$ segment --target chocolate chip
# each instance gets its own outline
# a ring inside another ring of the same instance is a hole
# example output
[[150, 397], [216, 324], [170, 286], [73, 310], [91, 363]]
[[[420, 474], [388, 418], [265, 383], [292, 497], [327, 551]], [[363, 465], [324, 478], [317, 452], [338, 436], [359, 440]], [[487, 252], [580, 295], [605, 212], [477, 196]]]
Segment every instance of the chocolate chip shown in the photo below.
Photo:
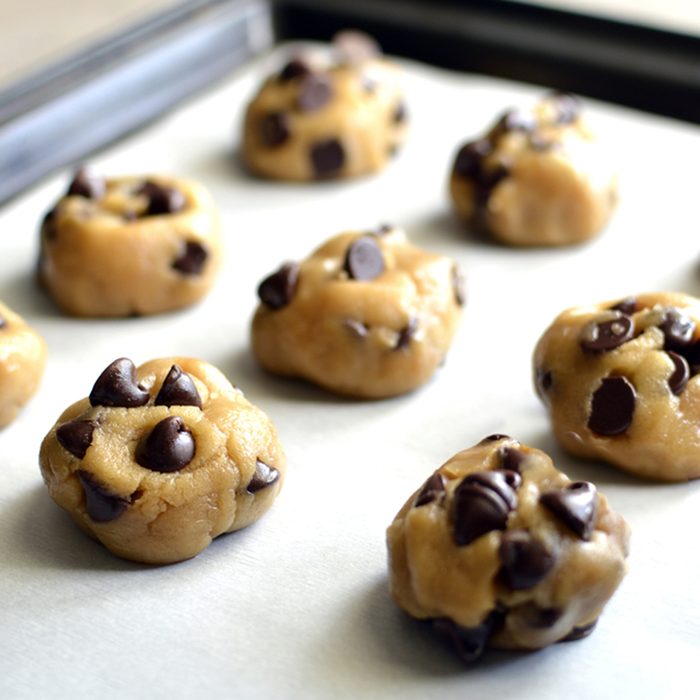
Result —
[[73, 179], [69, 186], [67, 193], [68, 196], [79, 196], [95, 200], [99, 199], [104, 196], [106, 189], [106, 184], [104, 178], [91, 174], [86, 168], [80, 168], [75, 174]]
[[407, 325], [400, 330], [398, 336], [394, 350], [401, 350], [407, 348], [415, 334], [419, 323], [415, 317], [411, 317]]
[[208, 258], [207, 248], [200, 243], [195, 241], [186, 241], [184, 250], [172, 264], [172, 268], [186, 275], [200, 275]]
[[374, 279], [384, 271], [384, 259], [380, 248], [372, 236], [361, 236], [354, 240], [348, 248], [346, 254], [343, 267], [351, 279], [362, 281], [369, 281]]
[[579, 118], [581, 110], [581, 104], [578, 98], [568, 93], [562, 92], [554, 92], [550, 94], [549, 98], [554, 104], [557, 110], [557, 114], [555, 118], [556, 123], [564, 125], [572, 123]]
[[487, 436], [481, 440], [479, 444], [482, 444], [490, 442], [500, 441], [504, 439], [510, 439], [510, 436], [503, 434], [492, 434]]
[[274, 310], [277, 310], [289, 304], [293, 296], [297, 286], [299, 274], [299, 265], [295, 263], [285, 263], [278, 271], [267, 277], [259, 284], [257, 291], [259, 298], [265, 305]]
[[536, 629], [547, 629], [553, 627], [561, 617], [563, 613], [561, 609], [554, 607], [542, 608], [534, 604], [525, 604], [513, 610], [526, 622], [529, 627]]
[[489, 169], [484, 169], [482, 166], [476, 181], [475, 198], [475, 202], [478, 207], [485, 207], [493, 191], [498, 184], [509, 175], [509, 170], [503, 164], [499, 164]]
[[85, 506], [87, 514], [94, 522], [109, 522], [119, 517], [130, 504], [130, 500], [114, 494], [108, 489], [97, 481], [93, 475], [83, 470], [78, 470], [76, 474], [84, 491], [86, 501]]
[[185, 425], [183, 420], [178, 416], [170, 416], [157, 423], [146, 438], [140, 442], [136, 450], [135, 457], [138, 464], [153, 471], [167, 473], [181, 470], [190, 463], [195, 453], [195, 440], [190, 430]]
[[379, 236], [383, 236], [389, 233], [395, 229], [394, 225], [384, 223], [379, 226], [375, 230], [370, 232], [373, 235]]
[[394, 110], [392, 117], [392, 122], [395, 124], [400, 124], [406, 121], [407, 117], [407, 110], [406, 106], [404, 102], [400, 102]]
[[311, 147], [310, 154], [311, 162], [316, 176], [321, 178], [335, 175], [343, 166], [345, 162], [345, 152], [341, 144], [338, 139], [333, 138], [326, 140], [317, 142]]
[[504, 533], [498, 552], [502, 567], [499, 574], [506, 586], [513, 590], [526, 590], [536, 585], [551, 571], [555, 562], [555, 557], [542, 543], [525, 530], [515, 530]]
[[458, 546], [465, 546], [484, 534], [493, 530], [505, 530], [507, 523], [508, 515], [517, 506], [517, 498], [514, 489], [520, 484], [520, 476], [514, 472], [491, 471], [473, 473], [464, 478], [454, 491], [452, 506], [453, 532], [454, 540]]
[[325, 106], [331, 99], [333, 93], [330, 81], [326, 75], [318, 73], [312, 73], [301, 78], [300, 83], [300, 91], [297, 101], [297, 105], [299, 109], [305, 112], [313, 112], [318, 110]]
[[475, 179], [480, 177], [482, 166], [482, 162], [492, 151], [492, 145], [486, 138], [480, 140], [468, 143], [461, 148], [457, 155], [454, 166], [455, 173], [463, 177]]
[[686, 347], [681, 349], [682, 355], [687, 361], [691, 369], [692, 373], [696, 373], [700, 372], [700, 341], [696, 341], [696, 342]]
[[500, 465], [502, 469], [519, 474], [523, 462], [525, 461], [526, 457], [525, 453], [520, 449], [512, 447], [503, 447], [500, 451]]
[[600, 387], [592, 394], [591, 411], [588, 421], [588, 426], [590, 430], [599, 435], [611, 436], [620, 434], [626, 431], [632, 423], [636, 401], [636, 393], [634, 387], [627, 378], [620, 376], [603, 378]]
[[448, 618], [437, 618], [432, 620], [433, 629], [437, 634], [451, 643], [462, 660], [467, 663], [471, 663], [480, 657], [484, 651], [490, 637], [502, 623], [505, 616], [504, 612], [497, 610], [493, 610], [480, 625], [470, 628], [466, 628], [458, 625]]
[[489, 133], [489, 138], [494, 141], [498, 140], [501, 136], [515, 131], [530, 132], [534, 130], [536, 126], [536, 121], [534, 117], [531, 113], [513, 109], [505, 112], [499, 119]]
[[154, 405], [161, 405], [170, 407], [174, 405], [185, 406], [195, 406], [201, 408], [202, 404], [201, 398], [190, 375], [183, 371], [177, 364], [173, 364], [168, 372], [154, 401]]
[[674, 366], [674, 371], [668, 379], [668, 384], [671, 391], [674, 395], [680, 395], [683, 391], [690, 377], [690, 369], [688, 363], [684, 357], [672, 351], [666, 351]]
[[246, 488], [248, 493], [253, 494], [275, 483], [279, 477], [279, 470], [269, 466], [260, 460], [256, 460], [256, 468], [254, 474]]
[[694, 321], [684, 314], [679, 309], [673, 308], [665, 311], [663, 319], [659, 326], [665, 337], [664, 349], [678, 350], [684, 348], [692, 342], [695, 326]]
[[184, 195], [175, 188], [159, 184], [149, 180], [144, 183], [137, 191], [138, 194], [146, 197], [148, 201], [147, 207], [143, 214], [145, 216], [151, 216], [175, 213], [185, 208], [186, 201]]
[[79, 459], [83, 459], [92, 442], [93, 433], [97, 425], [97, 422], [86, 420], [75, 420], [66, 423], [58, 427], [56, 431], [56, 436], [58, 441], [66, 450]]
[[553, 381], [552, 372], [541, 367], [538, 367], [535, 372], [535, 385], [536, 391], [541, 400], [547, 402], [547, 394], [551, 388]]
[[337, 33], [333, 38], [333, 43], [340, 56], [340, 61], [344, 63], [357, 64], [376, 58], [382, 53], [378, 43], [370, 36], [362, 32], [355, 30], [344, 30]]
[[619, 311], [624, 314], [629, 316], [636, 312], [637, 308], [637, 303], [635, 297], [628, 297], [609, 307], [613, 310]]
[[282, 69], [279, 74], [278, 79], [282, 82], [286, 82], [293, 79], [308, 75], [312, 72], [311, 68], [303, 61], [297, 58], [289, 61]]
[[146, 405], [149, 399], [149, 393], [136, 383], [136, 371], [133, 362], [126, 358], [119, 358], [110, 364], [101, 374], [95, 383], [89, 396], [90, 405], [95, 406], [124, 407], [128, 408]]
[[358, 338], [366, 338], [368, 331], [368, 327], [363, 323], [357, 320], [353, 319], [345, 319], [344, 322], [345, 327], [349, 329], [352, 334]]
[[598, 496], [595, 486], [589, 482], [573, 482], [567, 488], [545, 492], [540, 497], [540, 503], [582, 539], [588, 541], [592, 533], [597, 512]]
[[47, 241], [51, 241], [55, 240], [57, 234], [55, 220], [59, 210], [58, 204], [47, 212], [42, 220], [40, 230], [41, 236]]
[[458, 306], [462, 307], [466, 303], [465, 278], [460, 268], [456, 263], [452, 266], [451, 273], [451, 278], [455, 300]]
[[428, 504], [443, 498], [445, 491], [445, 479], [439, 472], [435, 472], [428, 478], [416, 497], [413, 504], [414, 507], [420, 507]]
[[260, 137], [264, 145], [271, 148], [276, 147], [286, 142], [290, 135], [289, 122], [288, 115], [283, 112], [271, 112], [262, 117], [259, 123], [259, 129]]
[[619, 317], [606, 321], [588, 323], [581, 331], [580, 344], [583, 349], [592, 352], [603, 352], [613, 350], [631, 339], [634, 334], [634, 322], [629, 316], [621, 315]]
[[564, 642], [569, 641], [577, 641], [590, 635], [596, 627], [598, 621], [597, 619], [587, 625], [577, 626], [573, 627], [571, 631], [566, 636], [560, 640]]
[[1, 329], [7, 326], [7, 323], [5, 319], [1, 316], [0, 317], [0, 329]]

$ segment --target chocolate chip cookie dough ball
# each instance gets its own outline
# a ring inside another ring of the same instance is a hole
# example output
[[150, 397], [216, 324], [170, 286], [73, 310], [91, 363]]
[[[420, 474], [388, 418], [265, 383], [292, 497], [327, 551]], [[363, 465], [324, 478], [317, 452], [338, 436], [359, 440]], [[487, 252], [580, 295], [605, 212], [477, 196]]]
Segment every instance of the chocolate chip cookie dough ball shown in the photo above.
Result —
[[258, 519], [268, 510], [280, 489], [285, 469], [285, 458], [273, 425], [264, 413], [252, 404], [215, 367], [196, 359], [177, 357], [153, 360], [136, 369], [131, 361], [122, 357], [108, 366], [97, 380], [89, 396], [67, 408], [42, 442], [40, 457], [41, 472], [53, 501], [69, 512], [79, 526], [119, 557], [152, 564], [172, 563], [195, 556], [221, 534], [238, 530]]
[[548, 409], [555, 435], [565, 449], [576, 456], [602, 460], [637, 475], [667, 481], [681, 481], [700, 477], [700, 328], [700, 300], [680, 293], [650, 293], [567, 310], [560, 314], [540, 339], [534, 354], [535, 388]]
[[19, 412], [35, 393], [38, 387], [44, 371], [47, 355], [46, 344], [39, 334], [26, 323], [24, 319], [0, 302], [0, 429], [13, 421]]
[[606, 224], [616, 204], [616, 177], [606, 156], [581, 114], [580, 105], [575, 97], [557, 92], [545, 98], [530, 111], [511, 110], [506, 112], [484, 136], [463, 146], [458, 153], [451, 172], [450, 191], [455, 211], [467, 223], [490, 234], [501, 242], [517, 246], [553, 246], [579, 243], [595, 236]]
[[406, 129], [406, 111], [397, 67], [381, 57], [377, 46], [368, 38], [353, 32], [346, 32], [337, 37], [328, 60], [293, 59], [266, 81], [247, 109], [244, 127], [243, 158], [253, 172], [264, 177], [298, 181], [334, 178], [350, 178], [380, 170], [396, 152], [404, 140]]
[[41, 249], [38, 267], [39, 281], [67, 314], [91, 317], [119, 317], [160, 313], [187, 306], [202, 298], [211, 288], [220, 264], [221, 246], [218, 215], [210, 196], [202, 186], [194, 182], [162, 176], [145, 178], [133, 177], [104, 179], [80, 169], [70, 185], [67, 193], [46, 215], [41, 228]]
[[464, 661], [475, 661], [487, 647], [506, 649], [537, 649], [556, 642], [579, 639], [589, 634], [626, 572], [629, 530], [623, 518], [612, 511], [605, 497], [590, 482], [573, 482], [556, 469], [548, 455], [506, 436], [494, 435], [452, 457], [426, 480], [401, 509], [387, 531], [391, 596], [412, 617], [431, 622], [436, 631], [452, 642]]
[[407, 392], [425, 383], [444, 360], [461, 315], [464, 298], [462, 277], [456, 264], [448, 258], [425, 251], [410, 244], [400, 229], [384, 227], [375, 232], [347, 232], [331, 238], [300, 264], [287, 263], [261, 282], [258, 292], [261, 301], [252, 322], [252, 345], [255, 356], [264, 368], [276, 374], [304, 378], [337, 393], [362, 398], [382, 398]]

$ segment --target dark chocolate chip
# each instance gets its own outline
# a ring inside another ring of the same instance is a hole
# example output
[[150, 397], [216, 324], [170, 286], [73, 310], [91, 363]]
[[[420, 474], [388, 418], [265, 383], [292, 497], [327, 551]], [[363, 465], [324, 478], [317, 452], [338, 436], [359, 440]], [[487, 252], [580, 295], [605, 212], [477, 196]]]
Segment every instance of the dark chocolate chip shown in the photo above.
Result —
[[256, 468], [254, 474], [246, 488], [249, 494], [253, 494], [275, 483], [278, 479], [280, 474], [278, 470], [269, 466], [260, 460], [256, 460]]
[[283, 112], [271, 112], [262, 117], [259, 123], [259, 131], [261, 140], [264, 145], [271, 148], [276, 147], [286, 142], [290, 135], [289, 122], [288, 115]]
[[580, 339], [580, 344], [583, 349], [592, 352], [601, 352], [613, 350], [631, 339], [634, 334], [634, 322], [629, 316], [622, 315], [607, 321], [589, 323], [583, 328]]
[[490, 471], [473, 473], [464, 478], [454, 491], [452, 504], [453, 536], [457, 546], [465, 546], [484, 534], [494, 530], [502, 530], [506, 528], [508, 516], [517, 504], [517, 498], [512, 484], [517, 480], [518, 485], [520, 477], [514, 472]]
[[428, 504], [443, 498], [445, 491], [445, 479], [439, 472], [435, 472], [428, 478], [416, 497], [413, 504], [414, 507], [420, 507]]
[[148, 204], [143, 216], [151, 216], [175, 213], [185, 208], [186, 201], [184, 195], [175, 188], [159, 184], [149, 180], [144, 183], [138, 190], [137, 193], [144, 196], [148, 199]]
[[0, 317], [0, 329], [6, 327], [7, 323], [5, 319], [1, 316]]
[[486, 138], [465, 144], [458, 153], [454, 165], [454, 169], [457, 174], [463, 177], [477, 179], [480, 175], [482, 167], [482, 161], [492, 152], [492, 145]]
[[176, 260], [172, 264], [172, 268], [186, 275], [200, 275], [202, 272], [208, 257], [207, 248], [200, 243], [195, 241], [186, 241], [184, 249]]
[[78, 470], [76, 474], [84, 491], [86, 501], [85, 506], [87, 514], [94, 522], [109, 522], [119, 517], [130, 504], [129, 499], [116, 495], [97, 481], [93, 475], [83, 470]]
[[51, 241], [55, 240], [57, 234], [55, 222], [59, 207], [57, 205], [47, 212], [42, 220], [40, 230], [41, 236], [47, 241]]
[[526, 458], [526, 454], [520, 449], [506, 446], [500, 449], [500, 456], [501, 468], [510, 472], [520, 473], [521, 467]]
[[165, 378], [155, 399], [154, 405], [162, 405], [170, 407], [174, 405], [185, 406], [195, 406], [201, 408], [202, 404], [201, 398], [190, 375], [183, 371], [177, 364], [173, 364]]
[[526, 623], [530, 627], [536, 629], [547, 629], [553, 627], [561, 617], [563, 613], [561, 609], [554, 607], [542, 608], [533, 604], [526, 604], [516, 609], [518, 614]]
[[487, 436], [481, 440], [479, 444], [483, 444], [485, 443], [499, 441], [505, 439], [510, 439], [510, 436], [503, 434], [492, 434]]
[[343, 147], [338, 139], [333, 138], [326, 140], [317, 142], [311, 147], [310, 154], [311, 162], [316, 176], [320, 178], [336, 175], [343, 166], [345, 162], [345, 152]]
[[489, 133], [489, 138], [494, 141], [498, 140], [502, 136], [513, 131], [530, 132], [536, 128], [536, 121], [534, 117], [531, 113], [515, 109], [512, 109], [505, 112], [498, 120]]
[[541, 367], [538, 367], [535, 372], [535, 385], [536, 391], [541, 400], [547, 402], [547, 394], [551, 388], [553, 381], [552, 372]]
[[591, 405], [591, 411], [588, 421], [588, 426], [590, 430], [599, 435], [612, 436], [625, 432], [631, 424], [633, 419], [636, 401], [636, 394], [635, 389], [628, 379], [622, 376], [605, 377], [592, 396]]
[[384, 259], [380, 248], [372, 236], [361, 236], [354, 240], [347, 249], [343, 267], [351, 279], [362, 281], [369, 281], [374, 279], [384, 271]]
[[399, 102], [394, 111], [392, 117], [392, 122], [395, 124], [400, 124], [406, 121], [408, 115], [407, 108], [404, 102]]
[[320, 73], [313, 73], [301, 78], [299, 88], [300, 91], [298, 96], [297, 103], [299, 109], [305, 112], [313, 112], [318, 110], [325, 106], [331, 100], [333, 92], [329, 78], [325, 75]]
[[373, 38], [366, 34], [356, 30], [344, 30], [337, 33], [333, 38], [333, 43], [340, 56], [340, 61], [345, 63], [356, 64], [371, 60], [381, 55], [381, 49], [379, 45]]
[[58, 441], [66, 450], [79, 459], [83, 459], [92, 442], [93, 433], [97, 425], [96, 422], [88, 420], [74, 420], [59, 426], [56, 431], [56, 436]]
[[73, 179], [69, 186], [67, 193], [68, 196], [79, 196], [95, 200], [99, 199], [104, 196], [106, 189], [106, 184], [104, 178], [92, 174], [84, 168], [80, 168], [75, 174]]
[[679, 396], [683, 391], [690, 377], [690, 369], [688, 363], [684, 357], [672, 351], [666, 351], [674, 366], [674, 370], [668, 380], [669, 387], [672, 393]]
[[406, 348], [410, 345], [411, 341], [415, 335], [418, 325], [418, 321], [415, 317], [411, 317], [407, 325], [400, 330], [398, 336], [396, 343], [395, 350], [401, 350]]
[[195, 453], [195, 441], [191, 432], [184, 423], [183, 419], [178, 416], [170, 416], [157, 423], [146, 438], [140, 442], [136, 450], [135, 457], [138, 464], [153, 471], [167, 473], [181, 470], [190, 463]]
[[284, 82], [304, 76], [309, 75], [312, 71], [308, 64], [297, 58], [296, 58], [289, 61], [281, 70], [278, 77], [280, 81]]
[[493, 610], [480, 625], [470, 628], [461, 627], [448, 618], [437, 618], [432, 620], [432, 627], [437, 634], [451, 643], [462, 660], [467, 663], [473, 662], [482, 655], [491, 636], [502, 623], [505, 615], [502, 611]]
[[348, 328], [351, 333], [358, 338], [366, 338], [368, 331], [368, 327], [363, 323], [355, 319], [345, 319], [343, 323], [347, 329]]
[[560, 641], [566, 642], [579, 640], [590, 635], [596, 627], [598, 621], [597, 619], [586, 625], [573, 627], [571, 631], [563, 638]]
[[526, 590], [536, 585], [551, 571], [555, 562], [555, 556], [542, 543], [525, 530], [515, 530], [504, 533], [498, 552], [502, 567], [499, 574], [506, 586], [513, 590]]
[[598, 496], [595, 486], [589, 482], [573, 482], [567, 488], [545, 492], [540, 497], [540, 503], [582, 539], [589, 540], [594, 527], [595, 518], [597, 514]]
[[475, 202], [478, 207], [485, 207], [492, 192], [499, 183], [509, 175], [509, 170], [503, 164], [499, 164], [494, 167], [487, 169], [482, 168], [476, 180]]
[[293, 296], [297, 286], [299, 274], [299, 265], [295, 263], [286, 263], [279, 270], [265, 278], [259, 285], [257, 291], [259, 298], [265, 305], [274, 310], [278, 310], [289, 304]]
[[658, 327], [663, 331], [665, 338], [664, 349], [678, 350], [684, 348], [692, 342], [695, 329], [695, 325], [694, 321], [677, 309], [673, 308], [665, 311], [663, 319]]
[[461, 307], [465, 305], [466, 301], [465, 279], [460, 267], [456, 263], [452, 266], [451, 277], [455, 300], [457, 305]]
[[700, 372], [700, 341], [696, 341], [696, 342], [686, 347], [681, 349], [682, 355], [687, 361], [691, 369], [692, 373], [696, 373]]
[[554, 92], [550, 94], [549, 99], [556, 105], [557, 113], [555, 120], [557, 124], [571, 124], [579, 118], [581, 110], [581, 104], [578, 98], [571, 94], [563, 92]]
[[635, 297], [628, 297], [609, 307], [613, 310], [619, 311], [624, 314], [629, 316], [636, 312], [637, 308], [637, 303]]
[[119, 358], [110, 364], [101, 374], [95, 383], [89, 396], [89, 400], [92, 406], [124, 407], [128, 408], [146, 405], [149, 399], [149, 393], [136, 383], [136, 371], [133, 362], [126, 358]]

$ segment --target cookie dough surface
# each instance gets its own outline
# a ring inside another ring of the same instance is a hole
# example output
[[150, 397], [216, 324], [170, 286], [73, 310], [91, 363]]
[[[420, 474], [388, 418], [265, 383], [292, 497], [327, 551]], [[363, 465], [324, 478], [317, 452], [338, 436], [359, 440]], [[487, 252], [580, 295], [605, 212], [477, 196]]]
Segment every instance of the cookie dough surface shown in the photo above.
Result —
[[221, 253], [221, 237], [218, 215], [210, 195], [202, 186], [192, 181], [162, 176], [105, 179], [80, 169], [66, 193], [44, 218], [41, 229], [41, 249], [38, 267], [39, 282], [67, 314], [88, 317], [118, 317], [159, 313], [187, 306], [202, 298], [212, 286], [220, 265]]
[[251, 403], [213, 366], [193, 358], [175, 357], [149, 361], [136, 369], [131, 361], [122, 357], [104, 369], [88, 397], [67, 408], [42, 442], [39, 466], [53, 501], [69, 512], [78, 525], [118, 556], [145, 563], [164, 564], [191, 558], [206, 548], [216, 536], [245, 527], [265, 514], [280, 490], [285, 470], [285, 458], [274, 427], [265, 414]]
[[548, 409], [554, 433], [563, 447], [574, 455], [602, 460], [640, 476], [669, 481], [679, 481], [700, 477], [700, 376], [700, 300], [684, 294], [659, 292], [569, 309], [557, 317], [538, 342], [533, 359], [535, 388]]
[[550, 246], [580, 243], [598, 234], [611, 216], [617, 199], [616, 177], [606, 152], [600, 145], [582, 115], [578, 100], [570, 95], [555, 93], [542, 100], [530, 111], [508, 110], [484, 136], [464, 145], [457, 154], [450, 177], [450, 192], [455, 210], [465, 222], [488, 233], [503, 243], [519, 246]]
[[244, 126], [243, 158], [254, 173], [269, 178], [300, 181], [334, 178], [349, 178], [374, 172], [383, 168], [400, 147], [405, 137], [407, 119], [398, 70], [392, 63], [382, 58], [377, 47], [369, 39], [347, 33], [337, 38], [330, 56], [313, 55], [288, 62], [278, 73], [268, 78], [247, 109]]
[[36, 392], [43, 374], [47, 357], [47, 347], [42, 337], [17, 314], [0, 301], [0, 429], [13, 421], [19, 412]]
[[387, 530], [391, 596], [412, 617], [431, 622], [436, 631], [450, 640], [465, 661], [475, 660], [486, 647], [513, 649], [537, 649], [556, 642], [580, 638], [589, 634], [626, 572], [629, 532], [626, 522], [611, 510], [605, 497], [590, 482], [573, 482], [556, 469], [548, 455], [506, 436], [494, 435], [448, 459], [407, 501]]
[[462, 279], [458, 267], [451, 259], [425, 251], [410, 244], [400, 229], [385, 227], [375, 232], [345, 232], [328, 240], [301, 263], [287, 263], [260, 284], [258, 291], [261, 300], [252, 322], [252, 345], [255, 356], [264, 368], [276, 374], [307, 379], [337, 393], [364, 398], [380, 398], [408, 392], [426, 382], [444, 360], [461, 316], [464, 294]]

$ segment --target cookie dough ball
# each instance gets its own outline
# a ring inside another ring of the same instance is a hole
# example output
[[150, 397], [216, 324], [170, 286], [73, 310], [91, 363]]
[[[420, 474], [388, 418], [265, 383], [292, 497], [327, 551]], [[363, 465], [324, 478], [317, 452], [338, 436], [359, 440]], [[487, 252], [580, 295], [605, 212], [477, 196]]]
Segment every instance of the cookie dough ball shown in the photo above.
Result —
[[116, 555], [139, 562], [165, 564], [191, 558], [206, 548], [216, 536], [245, 527], [266, 513], [280, 490], [285, 469], [285, 458], [272, 423], [262, 411], [250, 403], [215, 367], [196, 359], [175, 357], [153, 360], [136, 369], [131, 361], [122, 357], [108, 366], [97, 380], [89, 396], [67, 408], [41, 444], [40, 468], [52, 499], [71, 514], [77, 524]]
[[340, 394], [365, 398], [381, 398], [408, 392], [426, 382], [443, 362], [461, 316], [464, 294], [461, 274], [454, 261], [410, 245], [403, 231], [383, 226], [378, 232], [346, 232], [332, 238], [317, 249], [302, 264], [287, 263], [260, 283], [258, 293], [261, 300], [252, 323], [252, 343], [255, 356], [264, 368], [276, 374], [304, 378]]
[[19, 412], [35, 393], [38, 387], [44, 371], [47, 355], [46, 344], [39, 334], [26, 323], [24, 319], [0, 302], [0, 429], [13, 421]]
[[589, 634], [626, 572], [629, 530], [623, 518], [612, 511], [605, 497], [590, 482], [572, 482], [554, 466], [548, 455], [503, 435], [494, 435], [452, 457], [426, 480], [401, 509], [387, 531], [391, 593], [396, 603], [412, 617], [431, 622], [436, 631], [450, 640], [465, 661], [477, 659], [486, 647], [509, 649], [537, 649], [556, 642], [578, 639]]
[[549, 246], [573, 244], [592, 238], [605, 226], [616, 204], [616, 178], [606, 156], [581, 114], [578, 100], [570, 95], [556, 93], [545, 98], [531, 111], [508, 110], [484, 136], [463, 146], [458, 153], [451, 172], [450, 188], [453, 204], [459, 216], [468, 224], [484, 230], [503, 243], [519, 246]]
[[700, 300], [681, 293], [650, 293], [567, 310], [559, 315], [538, 342], [534, 355], [534, 376], [537, 393], [548, 408], [554, 433], [564, 449], [577, 456], [602, 460], [637, 475], [667, 481], [681, 481], [700, 477], [700, 367]]
[[298, 181], [334, 178], [349, 178], [374, 172], [384, 167], [403, 142], [406, 129], [406, 111], [397, 68], [382, 57], [372, 41], [354, 33], [345, 33], [336, 40], [333, 61], [293, 59], [266, 81], [247, 109], [244, 126], [243, 157], [253, 172], [264, 177]]
[[39, 281], [67, 314], [91, 317], [119, 317], [159, 313], [187, 306], [202, 298], [211, 288], [220, 265], [221, 245], [218, 215], [210, 196], [202, 186], [194, 182], [162, 176], [104, 179], [80, 169], [70, 185], [67, 193], [46, 215], [41, 228], [41, 249], [38, 267]]

